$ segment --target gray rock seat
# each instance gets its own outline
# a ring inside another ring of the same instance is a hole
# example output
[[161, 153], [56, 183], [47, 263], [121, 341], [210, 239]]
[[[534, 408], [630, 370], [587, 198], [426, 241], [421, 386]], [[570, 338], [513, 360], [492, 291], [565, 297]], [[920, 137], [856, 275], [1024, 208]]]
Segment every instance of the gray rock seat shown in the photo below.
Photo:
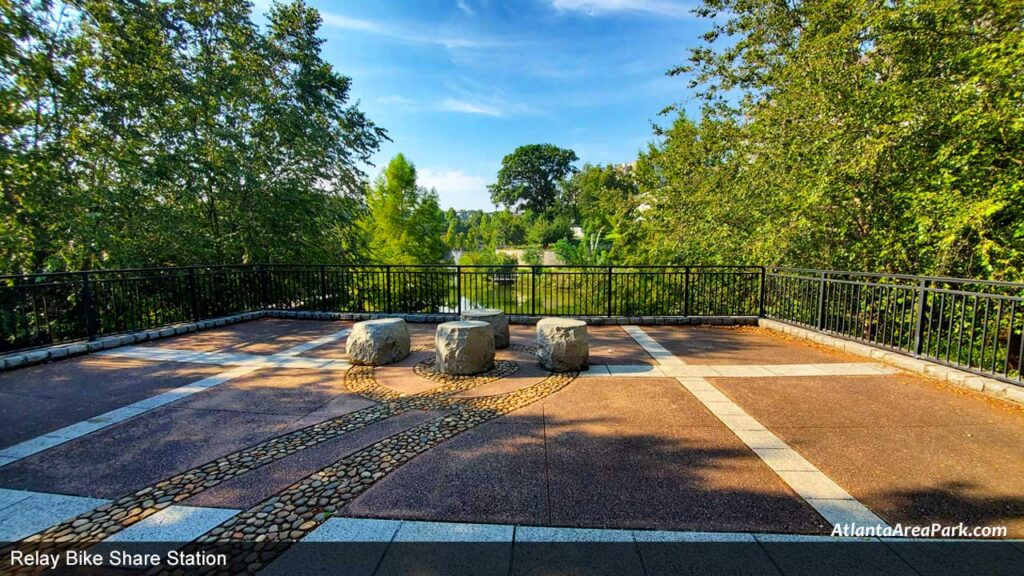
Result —
[[435, 367], [440, 372], [453, 375], [472, 375], [487, 371], [494, 367], [495, 344], [494, 332], [490, 324], [480, 321], [455, 321], [438, 324], [435, 334]]
[[461, 320], [468, 321], [480, 321], [485, 322], [491, 326], [493, 330], [496, 349], [503, 349], [508, 347], [510, 342], [509, 331], [509, 323], [506, 315], [501, 309], [485, 308], [464, 310], [461, 314]]
[[557, 372], [571, 372], [585, 370], [589, 364], [589, 349], [587, 325], [584, 321], [565, 318], [543, 318], [536, 324], [538, 348], [537, 355], [542, 367], [547, 370]]
[[387, 318], [359, 322], [354, 325], [347, 339], [346, 346], [350, 363], [359, 365], [380, 366], [400, 361], [410, 355], [410, 338], [407, 326], [404, 320], [399, 318]]

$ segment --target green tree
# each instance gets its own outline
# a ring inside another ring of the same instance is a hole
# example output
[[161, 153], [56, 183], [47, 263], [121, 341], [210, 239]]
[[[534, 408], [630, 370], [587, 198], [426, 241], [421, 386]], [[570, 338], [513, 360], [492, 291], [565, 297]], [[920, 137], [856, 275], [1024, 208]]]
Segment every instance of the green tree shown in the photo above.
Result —
[[354, 223], [361, 210], [364, 174], [360, 171], [386, 135], [350, 103], [350, 81], [321, 59], [320, 14], [300, 1], [272, 5], [264, 29], [254, 25], [246, 0], [82, 0], [67, 6], [41, 0], [30, 3], [0, 3], [0, 170], [4, 201], [0, 209], [0, 269], [11, 272], [150, 265], [276, 261], [362, 261], [366, 253]]
[[1020, 2], [997, 0], [875, 3], [865, 0], [799, 0], [794, 2], [705, 0], [697, 13], [716, 20], [703, 45], [691, 52], [690, 62], [672, 72], [688, 75], [705, 104], [700, 119], [678, 118], [659, 144], [642, 155], [637, 167], [640, 189], [637, 206], [646, 206], [623, 232], [622, 254], [633, 261], [747, 262], [1020, 279], [1024, 265], [1024, 163], [1019, 160], [1024, 144], [1024, 76], [1019, 73], [1024, 47]]
[[572, 175], [565, 183], [565, 195], [572, 198], [580, 226], [587, 231], [603, 229], [615, 232], [621, 228], [622, 220], [630, 216], [630, 209], [638, 192], [632, 166], [594, 165], [588, 163], [578, 172]]
[[580, 266], [595, 265], [610, 265], [610, 253], [607, 246], [601, 241], [602, 231], [600, 230], [593, 234], [582, 238], [577, 242], [561, 239], [554, 244], [554, 250], [560, 259], [567, 264]]
[[371, 253], [376, 261], [389, 264], [436, 264], [443, 260], [447, 252], [443, 239], [446, 232], [445, 216], [439, 207], [436, 192], [417, 186], [415, 166], [402, 154], [398, 154], [389, 163], [367, 195], [368, 212], [362, 226], [370, 240]]
[[492, 201], [497, 205], [503, 205], [515, 211], [525, 208], [537, 213], [543, 213], [556, 204], [559, 199], [559, 183], [575, 171], [573, 165], [578, 159], [574, 151], [548, 144], [523, 145], [504, 157], [495, 183], [488, 186]]

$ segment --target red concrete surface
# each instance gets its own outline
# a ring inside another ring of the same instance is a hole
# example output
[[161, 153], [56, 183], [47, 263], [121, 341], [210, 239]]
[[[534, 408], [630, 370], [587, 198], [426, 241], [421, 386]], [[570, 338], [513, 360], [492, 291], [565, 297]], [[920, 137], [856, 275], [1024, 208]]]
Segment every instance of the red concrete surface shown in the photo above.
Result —
[[867, 377], [809, 377], [784, 379], [712, 379], [713, 383], [749, 413], [889, 523], [930, 524], [1007, 525], [1012, 537], [1024, 537], [1024, 491], [1020, 480], [1024, 477], [1024, 408], [932, 381], [906, 375]]
[[800, 500], [751, 452], [675, 380], [658, 378], [579, 379], [552, 397], [467, 432], [413, 460], [354, 501], [347, 513], [367, 516], [475, 522], [512, 522], [566, 526], [722, 530], [758, 530], [818, 532], [824, 529], [822, 518]]
[[280, 352], [307, 341], [336, 332], [352, 325], [350, 322], [264, 318], [248, 322], [162, 339], [144, 344], [148, 346], [187, 350], [231, 352], [255, 354], [270, 354]]
[[160, 363], [140, 360], [102, 356], [85, 356], [0, 373], [0, 447], [6, 447], [81, 421], [223, 371], [223, 367], [206, 365], [177, 363]]
[[715, 364], [757, 365], [865, 362], [864, 358], [786, 336], [777, 332], [749, 326], [725, 327], [704, 327], [642, 326], [643, 330], [664, 347], [687, 363], [700, 365]]

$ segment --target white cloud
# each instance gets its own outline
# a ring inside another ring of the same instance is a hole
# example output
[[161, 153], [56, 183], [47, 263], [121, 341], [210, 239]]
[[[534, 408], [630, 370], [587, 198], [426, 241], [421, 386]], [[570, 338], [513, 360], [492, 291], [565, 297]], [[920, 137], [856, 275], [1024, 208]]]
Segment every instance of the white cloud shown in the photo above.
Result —
[[489, 38], [472, 38], [440, 32], [433, 33], [423, 33], [392, 26], [388, 26], [377, 22], [349, 17], [321, 9], [320, 13], [325, 26], [339, 29], [360, 31], [415, 44], [422, 44], [442, 46], [449, 49], [458, 48], [495, 48], [517, 46], [521, 43]]
[[458, 8], [466, 14], [471, 16], [475, 14], [475, 10], [470, 6], [466, 0], [457, 0], [456, 4]]
[[448, 98], [441, 102], [440, 109], [446, 111], [457, 112], [495, 117], [503, 117], [507, 114], [502, 110], [495, 106], [465, 100]]
[[486, 177], [468, 174], [461, 170], [453, 169], [441, 169], [426, 167], [417, 167], [417, 180], [419, 185], [435, 189], [439, 194], [441, 208], [473, 209], [493, 210], [486, 187], [489, 181]]
[[679, 18], [692, 16], [690, 11], [693, 6], [669, 0], [551, 0], [552, 5], [556, 10], [580, 12], [590, 15], [597, 15], [618, 12], [638, 12]]
[[395, 94], [378, 97], [376, 100], [378, 103], [392, 108], [401, 109], [408, 111], [416, 111], [420, 108], [415, 100], [400, 95]]

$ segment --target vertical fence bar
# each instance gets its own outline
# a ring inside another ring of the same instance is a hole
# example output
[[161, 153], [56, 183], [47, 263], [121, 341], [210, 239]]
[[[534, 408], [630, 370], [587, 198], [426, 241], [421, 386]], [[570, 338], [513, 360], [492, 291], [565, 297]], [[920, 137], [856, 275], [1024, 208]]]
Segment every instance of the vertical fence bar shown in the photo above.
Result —
[[922, 336], [925, 311], [925, 302], [927, 294], [927, 281], [921, 278], [917, 292], [917, 300], [916, 317], [914, 333], [914, 342], [913, 355], [916, 357], [920, 356], [922, 350], [923, 342]]
[[457, 264], [455, 268], [456, 272], [456, 298], [457, 305], [456, 307], [457, 313], [461, 318], [462, 306], [461, 283], [461, 267]]
[[534, 265], [531, 269], [531, 316], [536, 316], [536, 287], [538, 271], [538, 267]]
[[319, 282], [321, 301], [320, 311], [327, 311], [328, 309], [327, 302], [328, 298], [326, 280], [326, 270], [324, 265], [319, 265]]
[[194, 267], [188, 269], [187, 285], [190, 296], [191, 309], [193, 321], [198, 322], [200, 319], [199, 303], [198, 299], [197, 286], [196, 271]]
[[391, 266], [385, 266], [385, 313], [389, 314], [392, 312], [391, 281]]
[[93, 304], [93, 300], [92, 291], [89, 274], [88, 272], [82, 272], [82, 294], [83, 312], [86, 335], [89, 340], [94, 340], [97, 332], [97, 326]]
[[826, 274], [821, 272], [819, 279], [819, 292], [816, 325], [819, 330], [824, 330], [825, 314], [825, 305], [826, 283]]
[[690, 314], [690, 267], [686, 266], [684, 269], [684, 279], [683, 302], [683, 316], [687, 318]]
[[765, 317], [766, 278], [766, 270], [763, 265], [760, 270], [760, 283], [759, 306], [758, 316], [762, 318]]
[[258, 285], [260, 308], [268, 308], [268, 302], [266, 280], [266, 272], [264, 266], [260, 265], [257, 265], [255, 271], [257, 275], [257, 283]]
[[613, 270], [612, 266], [608, 266], [607, 271], [607, 308], [606, 313], [607, 317], [612, 317], [612, 289], [613, 283], [612, 270]]

